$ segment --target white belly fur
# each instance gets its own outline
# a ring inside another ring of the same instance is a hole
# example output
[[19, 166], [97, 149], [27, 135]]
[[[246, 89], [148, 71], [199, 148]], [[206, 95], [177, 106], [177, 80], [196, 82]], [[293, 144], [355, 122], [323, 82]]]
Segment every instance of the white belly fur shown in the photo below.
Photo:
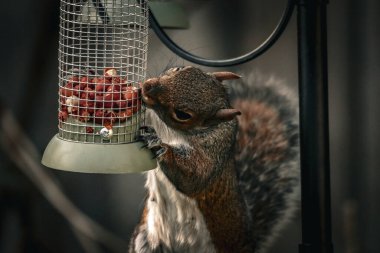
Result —
[[192, 199], [177, 191], [159, 168], [149, 172], [148, 171], [146, 187], [149, 189], [149, 198], [147, 202], [147, 239], [153, 248], [162, 243], [173, 252], [211, 252], [215, 252], [206, 224], [196, 202]]
[[[168, 249], [174, 252], [193, 253], [211, 253], [215, 252], [213, 244], [203, 216], [198, 207], [196, 201], [177, 191], [170, 181], [166, 177], [159, 167], [154, 170], [147, 172], [146, 188], [148, 189], [149, 195], [146, 206], [147, 210], [147, 238], [153, 249], [161, 243], [165, 245]], [[166, 126], [157, 116], [153, 111], [147, 110], [149, 125], [152, 125], [163, 142], [174, 146], [179, 145], [191, 148], [184, 139]]]

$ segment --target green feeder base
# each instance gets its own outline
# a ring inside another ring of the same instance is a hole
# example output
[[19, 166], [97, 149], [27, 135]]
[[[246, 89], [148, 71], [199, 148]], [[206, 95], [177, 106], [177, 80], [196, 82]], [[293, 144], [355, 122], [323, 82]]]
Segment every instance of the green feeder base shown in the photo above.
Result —
[[130, 173], [141, 172], [153, 169], [157, 166], [156, 160], [152, 158], [153, 154], [149, 150], [142, 148], [143, 144], [142, 142], [136, 142], [124, 144], [100, 144], [73, 142], [60, 139], [56, 134], [46, 148], [42, 158], [42, 164], [50, 168], [74, 172], [95, 173], [105, 173], [109, 174], [120, 173]]

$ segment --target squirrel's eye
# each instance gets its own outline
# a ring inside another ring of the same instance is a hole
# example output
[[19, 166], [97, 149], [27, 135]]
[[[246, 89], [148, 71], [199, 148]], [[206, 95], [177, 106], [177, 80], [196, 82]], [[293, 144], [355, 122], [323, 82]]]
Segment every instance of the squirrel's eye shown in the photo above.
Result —
[[173, 117], [174, 115], [174, 119], [180, 122], [184, 122], [190, 120], [192, 117], [193, 116], [189, 113], [179, 110], [175, 109], [174, 112]]

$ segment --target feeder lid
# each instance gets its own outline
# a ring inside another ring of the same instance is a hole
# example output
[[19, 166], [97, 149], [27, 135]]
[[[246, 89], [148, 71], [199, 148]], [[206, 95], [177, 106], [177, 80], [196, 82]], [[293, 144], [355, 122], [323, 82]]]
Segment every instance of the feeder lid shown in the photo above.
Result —
[[156, 160], [153, 159], [153, 155], [149, 150], [142, 148], [143, 144], [142, 142], [135, 142], [124, 144], [99, 144], [74, 142], [60, 139], [56, 134], [49, 143], [42, 157], [42, 164], [50, 168], [74, 172], [95, 173], [105, 173], [109, 174], [118, 173], [126, 173], [141, 172], [153, 169], [157, 166]]
[[[182, 6], [178, 3], [170, 0], [164, 1], [155, 1], [151, 0], [148, 4], [157, 21], [162, 28], [170, 28], [185, 29], [189, 28], [189, 23], [187, 15]], [[140, 10], [137, 3], [132, 0], [128, 1], [128, 5], [122, 5], [122, 0], [105, 1], [101, 1], [104, 12], [107, 18], [107, 22], [110, 24], [122, 25], [129, 22], [134, 22], [134, 16], [123, 15], [126, 13], [139, 13]], [[92, 1], [87, 1], [82, 7], [81, 15], [78, 15], [78, 22], [83, 23], [100, 24], [104, 22], [104, 17], [99, 16], [99, 12], [94, 5]], [[122, 8], [115, 8], [115, 6], [122, 6]]]

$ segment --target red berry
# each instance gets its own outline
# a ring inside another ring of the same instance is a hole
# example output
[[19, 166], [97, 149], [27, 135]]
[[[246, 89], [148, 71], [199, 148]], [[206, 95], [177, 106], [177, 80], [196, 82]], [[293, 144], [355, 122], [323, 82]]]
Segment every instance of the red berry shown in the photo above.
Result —
[[103, 77], [97, 77], [92, 80], [97, 84], [105, 84], [106, 82], [105, 78]]
[[91, 113], [89, 111], [85, 110], [84, 110], [80, 112], [80, 115], [79, 120], [83, 122], [88, 122], [91, 118]]
[[128, 109], [118, 112], [117, 116], [120, 122], [122, 122], [126, 121], [127, 118], [132, 116], [132, 111], [129, 107]]
[[66, 98], [62, 97], [60, 97], [59, 102], [60, 110], [63, 111], [67, 111]]
[[95, 83], [93, 78], [89, 77], [88, 76], [88, 80], [87, 87], [88, 87], [92, 89], [95, 89]]
[[79, 80], [79, 77], [77, 76], [74, 76], [70, 77], [67, 81], [67, 83], [73, 83], [73, 85], [74, 85], [78, 84]]
[[95, 95], [96, 95], [95, 91], [93, 90], [89, 87], [85, 87], [83, 91], [81, 93], [81, 99], [86, 99], [93, 100], [95, 99]]
[[110, 101], [120, 100], [120, 93], [118, 92], [109, 92], [105, 93], [103, 97], [105, 99], [103, 100]]
[[104, 84], [100, 83], [98, 83], [97, 85], [96, 83], [95, 90], [96, 92], [101, 94], [102, 93], [106, 92], [109, 86], [109, 85]]
[[97, 86], [102, 85], [104, 86], [99, 86], [103, 89], [100, 91], [106, 91], [111, 82], [112, 81], [105, 79], [107, 78], [101, 77], [96, 77], [98, 78], [94, 78], [93, 81], [96, 85], [95, 89], [98, 91], [99, 88], [96, 88]]
[[113, 106], [112, 93], [106, 93], [103, 97], [103, 99], [102, 104], [104, 108], [112, 108]]
[[119, 92], [122, 88], [122, 86], [118, 84], [112, 84], [114, 85], [110, 85], [107, 89], [107, 92]]
[[81, 89], [80, 84], [78, 84], [74, 86], [73, 91], [73, 95], [79, 97], [80, 97], [79, 93], [80, 95], [80, 91]]
[[69, 97], [73, 95], [73, 91], [74, 87], [72, 83], [67, 83], [64, 87], [60, 88], [60, 95], [67, 97]]
[[110, 110], [111, 111], [106, 111], [104, 117], [104, 124], [107, 125], [111, 124], [116, 121], [117, 116], [115, 112]]
[[93, 77], [91, 81], [92, 81], [92, 83], [96, 84], [98, 81], [98, 77]]
[[104, 108], [104, 104], [103, 97], [104, 96], [98, 95], [97, 94], [95, 98], [96, 108]]
[[125, 111], [125, 115], [127, 118], [132, 116], [133, 114], [133, 112], [131, 108], [127, 108]]
[[127, 101], [123, 100], [119, 100], [114, 102], [115, 107], [121, 109], [125, 109], [127, 106]]
[[131, 86], [131, 84], [129, 84], [127, 79], [126, 78], [122, 79], [124, 78], [120, 79], [120, 84], [124, 87]]
[[84, 76], [80, 78], [80, 83], [83, 84], [87, 84], [91, 83], [92, 80], [88, 76]]
[[81, 99], [79, 103], [81, 109], [86, 110], [90, 113], [94, 113], [95, 107], [95, 103], [94, 101], [86, 100]]
[[99, 124], [102, 124], [103, 122], [104, 117], [105, 113], [104, 110], [100, 109], [98, 110], [96, 110], [94, 114], [94, 121]]
[[123, 87], [122, 90], [123, 98], [126, 100], [130, 100], [139, 98], [138, 97], [138, 89], [132, 86], [126, 86], [128, 87]]
[[137, 100], [137, 103], [132, 107], [133, 113], [136, 113], [141, 110], [141, 101]]
[[59, 111], [58, 116], [59, 120], [63, 122], [67, 120], [68, 116], [68, 113], [65, 111]]
[[112, 84], [120, 84], [121, 82], [121, 81], [120, 77], [113, 77], [112, 80]]

